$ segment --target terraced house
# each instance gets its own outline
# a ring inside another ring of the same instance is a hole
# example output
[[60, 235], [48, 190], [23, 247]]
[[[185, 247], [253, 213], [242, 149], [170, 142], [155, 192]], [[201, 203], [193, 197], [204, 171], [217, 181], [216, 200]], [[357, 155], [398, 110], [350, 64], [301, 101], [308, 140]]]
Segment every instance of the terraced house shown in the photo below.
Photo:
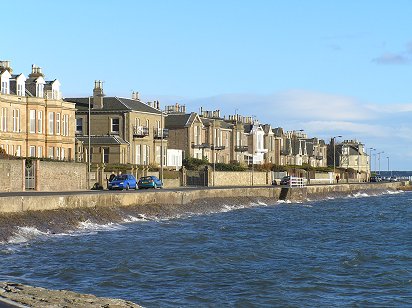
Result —
[[47, 81], [40, 67], [33, 65], [27, 79], [24, 74], [14, 74], [9, 61], [0, 61], [0, 147], [8, 154], [13, 156], [47, 158], [72, 161], [75, 157], [75, 107], [73, 103], [63, 101], [61, 97], [60, 84], [58, 80]]
[[87, 162], [89, 143], [90, 139], [90, 155], [92, 163], [120, 164], [151, 165], [162, 165], [166, 166], [166, 159], [168, 132], [164, 127], [164, 116], [160, 110], [158, 102], [145, 103], [139, 100], [138, 93], [133, 92], [131, 99], [119, 97], [106, 97], [103, 92], [103, 82], [95, 81], [92, 97], [66, 98], [65, 101], [72, 102], [76, 104], [76, 137], [78, 144], [78, 160]]

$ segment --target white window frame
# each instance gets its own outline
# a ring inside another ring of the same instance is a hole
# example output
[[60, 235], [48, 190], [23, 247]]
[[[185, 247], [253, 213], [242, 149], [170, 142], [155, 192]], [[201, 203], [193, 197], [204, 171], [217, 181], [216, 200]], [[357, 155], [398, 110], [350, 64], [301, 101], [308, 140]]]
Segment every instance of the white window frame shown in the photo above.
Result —
[[42, 146], [38, 146], [37, 151], [37, 156], [38, 158], [42, 158], [43, 156], [43, 148]]
[[4, 94], [9, 94], [9, 82], [7, 81], [2, 81], [1, 84], [1, 93]]
[[40, 109], [37, 113], [37, 132], [41, 134], [43, 131], [43, 126], [42, 122], [43, 117], [42, 116], [43, 113]]
[[[120, 130], [120, 118], [111, 118], [111, 133], [119, 134]], [[119, 122], [116, 124], [114, 124], [114, 120], [116, 120]], [[119, 128], [116, 130], [114, 130], [115, 125], [116, 126]]]
[[13, 132], [20, 132], [20, 110], [18, 109], [13, 109]]
[[56, 113], [56, 135], [60, 135], [61, 125], [61, 115], [60, 113]]
[[24, 96], [23, 93], [24, 95], [23, 89], [23, 85], [21, 83], [17, 83], [17, 95], [20, 96]]
[[29, 132], [32, 133], [36, 133], [36, 110], [31, 109], [29, 112]]
[[54, 133], [54, 112], [49, 112], [49, 116], [48, 119], [49, 117], [48, 133], [49, 135], [53, 135]]
[[6, 107], [2, 107], [1, 112], [1, 119], [0, 119], [1, 121], [0, 130], [4, 132], [7, 132], [7, 111], [8, 111]]
[[137, 144], [135, 148], [135, 163], [139, 165], [141, 164], [141, 145], [139, 144]]
[[34, 146], [30, 146], [29, 149], [30, 157], [36, 157], [36, 147]]

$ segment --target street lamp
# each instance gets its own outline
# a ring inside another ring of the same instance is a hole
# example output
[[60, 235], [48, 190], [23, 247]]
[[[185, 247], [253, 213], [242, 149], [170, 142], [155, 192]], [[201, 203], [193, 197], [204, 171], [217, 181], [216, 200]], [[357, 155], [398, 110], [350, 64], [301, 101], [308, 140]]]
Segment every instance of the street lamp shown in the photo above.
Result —
[[88, 163], [88, 170], [87, 181], [88, 179], [87, 187], [90, 188], [90, 181], [91, 163], [91, 140], [91, 100], [89, 95], [88, 100], [88, 153], [87, 157]]
[[378, 157], [378, 169], [379, 167], [378, 171], [379, 170], [378, 174], [380, 175], [380, 154], [383, 154], [384, 152], [385, 151], [380, 151], [382, 152], [377, 153]]
[[339, 135], [337, 136], [335, 136], [331, 139], [333, 139], [333, 155], [334, 153], [333, 160], [333, 167], [334, 175], [332, 176], [335, 176], [335, 171], [336, 167], [335, 169], [336, 161], [336, 148], [335, 144], [336, 142], [336, 138], [340, 138], [343, 136]]
[[370, 150], [369, 154], [370, 152], [369, 157], [369, 170], [371, 174], [372, 171], [372, 151], [376, 151], [376, 149], [371, 147], [368, 149]]
[[[389, 156], [387, 157], [385, 158], [387, 158], [388, 168], [388, 174], [390, 170], [390, 160]], [[390, 176], [392, 176], [392, 172], [390, 172]]]

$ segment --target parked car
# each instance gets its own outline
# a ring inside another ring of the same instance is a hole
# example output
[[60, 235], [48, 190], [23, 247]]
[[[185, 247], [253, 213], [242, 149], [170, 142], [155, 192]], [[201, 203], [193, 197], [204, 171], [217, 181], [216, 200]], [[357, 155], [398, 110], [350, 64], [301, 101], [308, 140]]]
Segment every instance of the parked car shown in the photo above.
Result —
[[381, 182], [382, 180], [383, 179], [379, 176], [371, 176], [370, 178], [370, 182]]
[[144, 177], [141, 177], [138, 182], [138, 184], [137, 184], [139, 189], [143, 189], [154, 188], [152, 189], [159, 188], [163, 188], [163, 184], [161, 180], [155, 176], [148, 176]]
[[399, 179], [395, 176], [391, 176], [389, 180], [391, 181], [389, 182], [397, 182], [398, 180]]
[[290, 176], [284, 176], [280, 181], [280, 185], [290, 185]]
[[132, 189], [137, 189], [137, 183], [136, 179], [133, 175], [129, 174], [125, 174], [121, 175], [115, 176], [113, 180], [108, 182], [108, 189], [111, 190], [118, 189], [123, 190], [123, 189], [127, 190]]

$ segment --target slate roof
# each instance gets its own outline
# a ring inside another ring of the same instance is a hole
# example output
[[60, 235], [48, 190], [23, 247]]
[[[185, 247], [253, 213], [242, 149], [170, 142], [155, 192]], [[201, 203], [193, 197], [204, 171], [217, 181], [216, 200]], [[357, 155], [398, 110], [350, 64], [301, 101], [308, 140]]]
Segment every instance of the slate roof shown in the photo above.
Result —
[[[133, 111], [137, 111], [161, 115], [161, 111], [146, 104], [140, 101], [125, 98], [115, 97], [103, 97], [103, 109], [93, 109], [92, 112], [101, 111], [106, 111], [104, 112], [113, 111], [120, 111], [124, 112]], [[88, 97], [84, 97], [80, 98], [65, 98], [62, 100], [69, 102], [74, 102], [78, 111], [88, 111]], [[91, 96], [91, 108], [93, 105], [93, 99]]]
[[[90, 139], [91, 145], [111, 145], [126, 144], [130, 144], [118, 136], [116, 135], [106, 135], [104, 136], [90, 136]], [[86, 145], [88, 145], [89, 140], [88, 136], [77, 136], [76, 139], [82, 142]]]
[[[216, 119], [210, 118], [202, 117], [200, 118], [202, 122], [205, 126], [213, 126], [213, 122], [218, 123], [219, 123], [219, 127], [225, 129], [231, 129], [233, 128], [233, 124], [227, 122], [220, 118], [214, 118]], [[217, 124], [215, 125], [218, 126]]]
[[168, 128], [178, 128], [191, 126], [197, 114], [193, 112], [189, 114], [170, 114], [165, 117], [165, 127]]

